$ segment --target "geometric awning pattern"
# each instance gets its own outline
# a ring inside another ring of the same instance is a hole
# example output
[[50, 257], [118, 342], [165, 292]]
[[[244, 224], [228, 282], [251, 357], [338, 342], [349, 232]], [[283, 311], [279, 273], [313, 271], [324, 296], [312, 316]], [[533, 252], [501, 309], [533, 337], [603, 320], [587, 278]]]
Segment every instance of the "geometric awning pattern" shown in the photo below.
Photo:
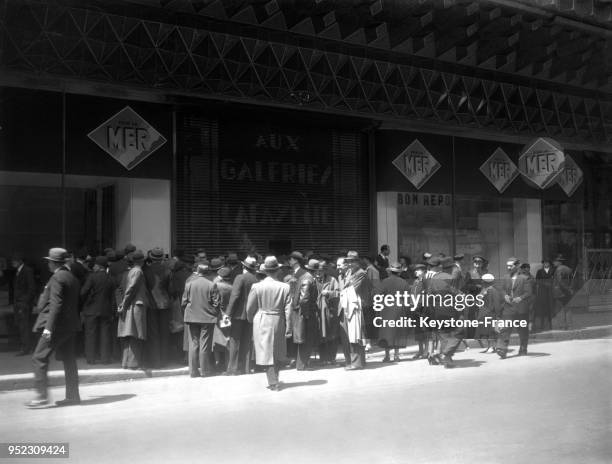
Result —
[[[612, 142], [612, 102], [606, 93], [548, 85], [540, 81], [515, 79], [513, 74], [495, 74], [496, 80], [452, 66], [428, 66], [427, 62], [408, 61], [396, 55], [363, 53], [363, 48], [337, 43], [332, 38], [324, 42], [293, 40], [285, 35], [274, 35], [267, 29], [221, 27], [211, 19], [196, 22], [172, 18], [174, 23], [61, 4], [27, 0], [0, 0], [0, 67], [33, 74], [71, 77], [80, 79], [180, 91], [196, 95], [233, 96], [252, 100], [295, 104], [329, 111], [434, 121], [450, 125], [487, 128], [507, 132], [577, 139], [597, 143]], [[258, 2], [270, 17], [278, 16], [284, 1]], [[600, 81], [607, 75], [603, 70], [586, 67], [583, 81]], [[429, 35], [410, 39], [413, 55], [434, 39]], [[240, 2], [197, 2], [208, 8]], [[333, 29], [338, 20], [324, 15], [322, 23]], [[370, 14], [375, 17], [382, 13], [373, 8], [379, 3], [368, 1]], [[585, 60], [600, 50], [595, 45], [591, 52], [585, 52]], [[494, 62], [506, 60], [496, 52]], [[471, 40], [466, 36], [464, 44], [469, 50]], [[546, 64], [547, 72], [556, 69], [553, 64]], [[181, 2], [185, 8], [192, 8], [191, 2]], [[493, 39], [494, 48], [502, 45]], [[263, 22], [264, 15], [254, 16]], [[540, 48], [544, 42], [533, 42]], [[462, 3], [461, 8], [471, 8]]]

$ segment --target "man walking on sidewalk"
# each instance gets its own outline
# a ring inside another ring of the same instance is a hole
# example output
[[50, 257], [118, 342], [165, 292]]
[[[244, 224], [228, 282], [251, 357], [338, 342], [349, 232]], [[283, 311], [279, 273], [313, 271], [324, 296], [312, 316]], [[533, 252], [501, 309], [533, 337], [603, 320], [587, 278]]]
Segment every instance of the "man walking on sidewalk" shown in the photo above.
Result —
[[52, 248], [49, 252], [49, 256], [44, 258], [48, 261], [48, 266], [52, 274], [43, 292], [40, 302], [41, 311], [34, 326], [34, 331], [43, 331], [35, 349], [32, 360], [34, 369], [37, 397], [25, 405], [34, 408], [48, 405], [48, 380], [47, 373], [51, 354], [56, 351], [58, 359], [63, 360], [66, 386], [66, 399], [55, 403], [59, 406], [71, 405], [80, 403], [78, 372], [77, 368], [75, 350], [75, 335], [81, 328], [78, 309], [80, 285], [77, 279], [65, 265], [67, 258], [67, 250], [60, 248]]

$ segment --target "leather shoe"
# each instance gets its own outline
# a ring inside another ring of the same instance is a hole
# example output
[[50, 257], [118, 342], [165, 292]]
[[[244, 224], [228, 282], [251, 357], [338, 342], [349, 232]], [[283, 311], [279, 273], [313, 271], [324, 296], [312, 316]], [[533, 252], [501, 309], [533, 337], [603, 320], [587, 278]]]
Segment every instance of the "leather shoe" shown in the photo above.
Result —
[[78, 399], [67, 399], [56, 401], [55, 404], [56, 406], [60, 407], [64, 406], [79, 405], [81, 402], [80, 398], [76, 398]]
[[389, 363], [391, 362], [390, 357], [387, 356], [386, 355], [382, 361], [382, 363]]
[[527, 356], [527, 350], [519, 350], [518, 355], [519, 356]]
[[362, 368], [360, 368], [355, 366], [348, 366], [344, 368], [346, 369], [344, 370], [350, 371], [354, 370], [358, 370]]
[[400, 362], [401, 360], [399, 356], [394, 356], [394, 357], [393, 361], [396, 362]]
[[495, 351], [501, 359], [506, 359], [506, 352], [500, 349], [498, 349]]
[[45, 398], [46, 399], [38, 398], [40, 399], [35, 399], [30, 401], [26, 403], [25, 404], [26, 407], [35, 409], [36, 408], [40, 408], [45, 407], [49, 405], [49, 401]]

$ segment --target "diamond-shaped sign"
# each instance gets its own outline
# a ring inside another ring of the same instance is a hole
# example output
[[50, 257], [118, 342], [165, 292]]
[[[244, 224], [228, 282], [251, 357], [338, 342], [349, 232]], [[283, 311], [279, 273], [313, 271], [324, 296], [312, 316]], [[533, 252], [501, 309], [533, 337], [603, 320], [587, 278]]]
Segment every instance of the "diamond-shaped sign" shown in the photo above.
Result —
[[543, 138], [540, 138], [527, 145], [519, 158], [518, 168], [520, 173], [527, 182], [541, 189], [543, 189], [551, 185], [563, 171], [565, 160], [563, 149], [558, 143], [551, 139]]
[[568, 197], [572, 196], [583, 181], [583, 172], [570, 155], [566, 155], [565, 160], [565, 166], [563, 171], [557, 180], [557, 181]]
[[504, 151], [498, 147], [490, 157], [480, 166], [480, 170], [500, 193], [503, 193], [507, 188], [519, 174], [518, 168], [516, 166]]
[[394, 159], [393, 164], [415, 187], [416, 189], [420, 189], [433, 175], [441, 166], [438, 162], [419, 141], [416, 139]]
[[120, 163], [128, 170], [132, 169], [166, 143], [166, 139], [154, 128], [127, 105], [125, 108], [110, 118], [88, 134], [88, 137]]

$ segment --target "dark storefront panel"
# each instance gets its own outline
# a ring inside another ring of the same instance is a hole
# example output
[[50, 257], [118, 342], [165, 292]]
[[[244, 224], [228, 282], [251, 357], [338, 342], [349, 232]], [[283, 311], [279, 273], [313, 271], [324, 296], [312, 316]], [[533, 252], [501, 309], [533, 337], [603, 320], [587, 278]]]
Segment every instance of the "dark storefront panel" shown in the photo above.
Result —
[[178, 132], [176, 241], [179, 248], [190, 250], [203, 247], [213, 254], [236, 250], [243, 253], [251, 251], [285, 254], [295, 249], [332, 253], [348, 248], [366, 251], [368, 247], [369, 229], [368, 191], [361, 134], [348, 131], [341, 132], [284, 121], [262, 123], [252, 119], [221, 118], [217, 120], [183, 114], [179, 116]]
[[58, 93], [10, 88], [0, 88], [0, 171], [15, 171], [53, 173], [59, 173], [62, 169], [62, 95]]

